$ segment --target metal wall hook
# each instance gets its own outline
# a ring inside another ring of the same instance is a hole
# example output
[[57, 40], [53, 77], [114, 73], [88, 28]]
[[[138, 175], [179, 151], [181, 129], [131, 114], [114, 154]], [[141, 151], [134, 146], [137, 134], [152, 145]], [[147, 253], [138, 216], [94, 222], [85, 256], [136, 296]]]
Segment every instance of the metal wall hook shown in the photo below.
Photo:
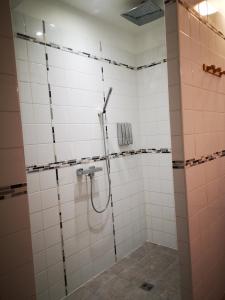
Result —
[[203, 71], [204, 71], [212, 75], [214, 75], [218, 77], [222, 77], [220, 76], [225, 75], [225, 71], [224, 70], [223, 72], [221, 67], [217, 67], [214, 65], [209, 65], [203, 64]]

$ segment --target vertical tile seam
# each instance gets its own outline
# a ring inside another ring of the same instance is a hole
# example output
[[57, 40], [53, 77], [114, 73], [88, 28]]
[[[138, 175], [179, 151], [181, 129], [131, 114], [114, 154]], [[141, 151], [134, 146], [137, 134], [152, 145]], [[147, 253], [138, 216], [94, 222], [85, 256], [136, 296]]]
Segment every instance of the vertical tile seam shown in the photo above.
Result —
[[[112, 191], [111, 190], [110, 199], [111, 212], [112, 226], [113, 235], [114, 253], [114, 259], [116, 263], [117, 261], [117, 250], [116, 239], [115, 222], [114, 212], [113, 199]], [[103, 97], [105, 103], [105, 84], [104, 71], [104, 67], [102, 64], [101, 71], [102, 75], [103, 91]], [[106, 138], [107, 148], [108, 146], [108, 137], [109, 139], [108, 133], [108, 129], [106, 124]], [[103, 53], [103, 48], [101, 40], [99, 43], [100, 48], [100, 52]], [[109, 173], [110, 171], [110, 157], [109, 159]], [[104, 130], [104, 128], [101, 129]], [[110, 177], [110, 174], [109, 175]], [[111, 181], [111, 178], [110, 179]]]
[[[52, 141], [54, 157], [55, 162], [57, 162], [56, 148], [55, 139], [55, 130], [53, 121], [54, 119], [53, 107], [52, 102], [52, 98], [51, 85], [49, 79], [49, 71], [50, 69], [49, 64], [49, 60], [46, 43], [46, 29], [45, 22], [46, 21], [42, 20], [43, 28], [44, 45], [45, 55], [45, 60], [47, 76], [48, 96], [49, 100], [50, 114], [50, 121], [51, 127]], [[64, 286], [65, 296], [69, 295], [68, 294], [67, 277], [66, 265], [65, 256], [64, 240], [63, 229], [62, 215], [62, 211], [60, 197], [59, 178], [58, 173], [58, 169], [55, 169], [56, 184], [57, 196], [58, 211], [60, 224], [60, 232], [61, 250], [62, 256], [63, 270]]]

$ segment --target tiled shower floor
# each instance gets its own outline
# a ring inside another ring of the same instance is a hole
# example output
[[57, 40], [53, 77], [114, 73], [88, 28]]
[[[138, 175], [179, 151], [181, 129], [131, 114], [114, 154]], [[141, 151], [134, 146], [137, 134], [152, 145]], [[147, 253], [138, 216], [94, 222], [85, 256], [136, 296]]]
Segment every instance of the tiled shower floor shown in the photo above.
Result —
[[[146, 243], [128, 256], [84, 285], [75, 292], [72, 296], [68, 297], [69, 300], [118, 300], [122, 299], [143, 300], [147, 299], [152, 300], [180, 300], [179, 285], [179, 277], [178, 256], [177, 251], [164, 247], [150, 243]], [[139, 287], [145, 282], [149, 282], [155, 286], [149, 291], [145, 291]]]

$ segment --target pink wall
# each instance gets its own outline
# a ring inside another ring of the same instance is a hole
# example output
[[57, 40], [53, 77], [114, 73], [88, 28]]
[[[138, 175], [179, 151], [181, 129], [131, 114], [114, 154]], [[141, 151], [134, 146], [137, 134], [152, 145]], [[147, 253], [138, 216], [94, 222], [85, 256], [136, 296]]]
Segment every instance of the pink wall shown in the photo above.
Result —
[[[16, 69], [15, 62], [13, 40], [9, 4], [7, 0], [2, 0], [0, 7], [0, 104], [0, 164], [1, 168], [0, 175], [0, 269], [0, 300], [15, 299], [35, 299], [32, 253], [30, 229], [28, 206], [26, 191], [26, 181], [21, 124], [18, 99]], [[13, 187], [11, 185], [20, 185]]]
[[[203, 63], [210, 65], [213, 64], [225, 70], [225, 40], [220, 37], [205, 24], [198, 19], [180, 3], [169, 2], [166, 11], [168, 54], [168, 60], [170, 107], [175, 186], [176, 213], [178, 232], [178, 242], [181, 260], [183, 299], [208, 300], [221, 300], [225, 292], [225, 157], [221, 157], [225, 146], [225, 76], [219, 78], [204, 72], [202, 68]], [[212, 160], [207, 161], [208, 155], [212, 155]], [[193, 3], [197, 1], [188, 1]]]

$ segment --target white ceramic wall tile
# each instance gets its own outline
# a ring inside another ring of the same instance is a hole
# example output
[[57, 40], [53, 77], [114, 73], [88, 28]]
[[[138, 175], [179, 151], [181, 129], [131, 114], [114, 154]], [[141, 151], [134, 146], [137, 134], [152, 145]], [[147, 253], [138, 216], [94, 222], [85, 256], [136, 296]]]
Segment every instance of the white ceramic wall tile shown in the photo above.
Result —
[[18, 83], [19, 89], [19, 94], [20, 102], [31, 103], [32, 103], [32, 95], [30, 85], [29, 83], [19, 81]]
[[[156, 154], [150, 154], [142, 156], [142, 164], [144, 187], [145, 192], [147, 237], [149, 240], [169, 247], [176, 248], [176, 233], [175, 218], [172, 167], [172, 158], [170, 154], [164, 154], [160, 155]], [[167, 68], [167, 63], [139, 71], [137, 75], [138, 86], [139, 106], [140, 129], [141, 143], [141, 147], [164, 148], [170, 148], [171, 146], [169, 111]], [[145, 62], [149, 56], [162, 59], [163, 44], [155, 49], [151, 49], [139, 55], [138, 62]], [[168, 219], [171, 222], [168, 231], [165, 225]], [[158, 54], [156, 55], [156, 50], [157, 48]], [[170, 233], [170, 238], [167, 237]]]
[[48, 105], [49, 103], [49, 97], [48, 88], [47, 84], [32, 83], [31, 85], [32, 95], [32, 99], [33, 103], [40, 104], [44, 104]]
[[29, 65], [27, 61], [25, 61], [17, 59], [16, 62], [17, 72], [18, 80], [22, 82], [29, 82], [30, 78], [29, 73]]
[[35, 193], [33, 193], [29, 195], [29, 209], [30, 213], [32, 213], [37, 212], [42, 210], [42, 207], [41, 196], [39, 192]]
[[64, 298], [65, 296], [65, 284], [62, 278], [61, 281], [57, 282], [57, 284], [52, 285], [49, 290], [50, 298], [52, 300], [59, 300]]
[[63, 266], [62, 262], [60, 262], [48, 268], [48, 280], [50, 285], [53, 285], [60, 281], [61, 283], [64, 280], [63, 275], [64, 274], [63, 271]]
[[14, 11], [12, 13], [12, 21], [13, 21], [12, 23], [14, 32], [19, 32], [23, 34], [25, 34], [26, 33], [25, 28], [25, 22], [24, 15], [18, 12]]
[[45, 249], [45, 241], [43, 232], [42, 231], [34, 234], [32, 234], [32, 244], [33, 252], [36, 253], [37, 253]]
[[45, 229], [49, 227], [54, 226], [58, 224], [59, 224], [59, 214], [58, 207], [52, 207], [54, 208], [50, 208], [43, 211], [43, 225]]
[[37, 299], [40, 300], [49, 300], [49, 294], [48, 290], [43, 292], [42, 292], [39, 294], [37, 294]]
[[[27, 15], [25, 17], [24, 15], [24, 20], [26, 28], [26, 34], [31, 36], [39, 38], [41, 41], [43, 38], [43, 25], [42, 20], [39, 20]], [[37, 33], [40, 33], [38, 36]]]
[[39, 64], [45, 65], [46, 63], [45, 54], [45, 50], [44, 46], [41, 45], [36, 43], [31, 42], [27, 42], [27, 48], [28, 58], [30, 62], [33, 62]]
[[62, 253], [61, 244], [56, 244], [58, 245], [55, 245], [51, 247], [46, 250], [46, 255], [47, 265], [50, 266], [56, 264], [61, 261], [62, 261]]
[[31, 231], [31, 233], [35, 233], [41, 231], [43, 229], [43, 225], [42, 214], [41, 212], [36, 212], [38, 213], [34, 213], [30, 215]]
[[[54, 163], [55, 157], [59, 161], [103, 154], [102, 133], [97, 110], [103, 106], [104, 96], [112, 85], [113, 91], [107, 110], [107, 122], [109, 137], [108, 143], [110, 152], [119, 152], [124, 150], [146, 148], [170, 148], [170, 134], [167, 77], [167, 64], [163, 64], [137, 72], [127, 69], [41, 45], [16, 39], [17, 66], [26, 160], [27, 165]], [[97, 215], [90, 206], [90, 185], [89, 178], [77, 179], [76, 170], [81, 167], [87, 168], [91, 165], [102, 166], [104, 171], [95, 175], [94, 186], [94, 201], [99, 208], [106, 204], [108, 193], [108, 186], [104, 161], [94, 163], [58, 169], [59, 187], [57, 188], [55, 169], [34, 174], [27, 174], [33, 250], [35, 258], [36, 280], [38, 299], [61, 299], [64, 295], [63, 271], [58, 192], [59, 192], [63, 226], [62, 230], [64, 241], [68, 287], [70, 292], [114, 263], [113, 227], [110, 206], [105, 214]], [[112, 191], [114, 206], [117, 251], [119, 260], [141, 245], [146, 239], [172, 248], [176, 247], [176, 228], [175, 224], [171, 158], [171, 154], [146, 154], [140, 157], [136, 156], [111, 160]], [[155, 37], [151, 41], [143, 35], [140, 40], [144, 43], [145, 49], [136, 56], [118, 46], [103, 42], [101, 55], [133, 66], [148, 63], [165, 57], [165, 42], [161, 24], [159, 28], [153, 26], [151, 34]], [[68, 31], [46, 24], [47, 40], [56, 43], [91, 53], [99, 53], [99, 38], [85, 39], [85, 35], [78, 34], [74, 36]], [[134, 143], [129, 146], [119, 147], [117, 141], [116, 122], [128, 122], [132, 124]], [[25, 16], [26, 33], [36, 36], [37, 32], [42, 33], [42, 22]], [[19, 31], [23, 29], [22, 18], [18, 15], [15, 23]], [[53, 119], [51, 121], [48, 84], [50, 82]], [[54, 126], [56, 143], [53, 145], [51, 124]], [[45, 50], [48, 55], [49, 73], [46, 68]], [[102, 71], [103, 66], [104, 82], [102, 80]], [[39, 35], [40, 41], [44, 37]]]
[[37, 274], [44, 271], [45, 270], [47, 266], [46, 259], [46, 251], [42, 251], [40, 252], [36, 254], [35, 253], [33, 257], [34, 263], [34, 272]]
[[51, 227], [45, 230], [44, 233], [46, 243], [46, 247], [49, 247], [58, 243], [61, 241], [60, 230], [60, 226], [58, 225]]
[[30, 81], [34, 83], [45, 84], [47, 83], [47, 77], [46, 66], [41, 64], [33, 63], [31, 62], [29, 66], [30, 68]]
[[45, 271], [41, 272], [35, 276], [35, 282], [37, 294], [39, 294], [48, 289], [48, 282], [47, 273], [48, 272]]
[[29, 59], [28, 58], [27, 43], [27, 42], [18, 38], [15, 38], [14, 42], [15, 48], [15, 53], [16, 59], [25, 60]]

